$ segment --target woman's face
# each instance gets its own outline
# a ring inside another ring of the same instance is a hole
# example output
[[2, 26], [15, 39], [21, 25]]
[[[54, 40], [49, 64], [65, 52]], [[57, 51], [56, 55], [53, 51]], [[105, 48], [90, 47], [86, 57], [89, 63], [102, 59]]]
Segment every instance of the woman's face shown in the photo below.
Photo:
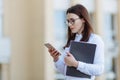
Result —
[[70, 29], [72, 33], [76, 33], [81, 34], [81, 33], [84, 28], [84, 21], [85, 23], [84, 19], [80, 19], [79, 16], [73, 13], [68, 13], [67, 16], [67, 23], [70, 28]]

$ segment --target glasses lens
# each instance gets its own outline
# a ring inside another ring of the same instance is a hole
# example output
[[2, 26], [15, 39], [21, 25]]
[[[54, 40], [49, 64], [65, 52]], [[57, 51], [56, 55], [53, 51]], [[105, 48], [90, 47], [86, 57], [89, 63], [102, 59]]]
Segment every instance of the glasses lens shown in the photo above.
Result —
[[79, 18], [73, 19], [72, 17], [71, 19], [66, 21], [67, 26], [74, 25], [76, 20], [80, 19]]
[[69, 19], [71, 20], [67, 20], [66, 23], [68, 25], [74, 25], [75, 20], [73, 19]]

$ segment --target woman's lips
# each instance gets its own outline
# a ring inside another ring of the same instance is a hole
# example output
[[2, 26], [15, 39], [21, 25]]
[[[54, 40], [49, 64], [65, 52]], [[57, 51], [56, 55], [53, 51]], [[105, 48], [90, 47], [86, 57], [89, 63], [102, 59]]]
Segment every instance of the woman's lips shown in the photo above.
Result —
[[70, 28], [72, 30], [75, 28]]

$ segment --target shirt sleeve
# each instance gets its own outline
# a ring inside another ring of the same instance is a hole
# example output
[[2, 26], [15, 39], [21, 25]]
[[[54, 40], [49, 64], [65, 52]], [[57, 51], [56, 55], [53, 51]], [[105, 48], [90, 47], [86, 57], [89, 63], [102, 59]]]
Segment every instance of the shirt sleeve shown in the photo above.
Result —
[[101, 38], [99, 37], [97, 37], [94, 41], [94, 43], [98, 44], [97, 45], [94, 59], [94, 63], [92, 64], [85, 63], [80, 61], [79, 62], [77, 69], [78, 70], [86, 74], [94, 76], [102, 74], [104, 71], [104, 44]]
[[58, 72], [59, 72], [63, 74], [64, 74], [65, 65], [64, 61], [60, 58], [56, 63], [55, 61], [55, 66]]
[[64, 52], [62, 54], [58, 60], [58, 61], [55, 62], [55, 66], [58, 72], [59, 72], [65, 75], [66, 71], [65, 73], [66, 69], [65, 71], [66, 64], [65, 66], [64, 58], [66, 55], [66, 51], [70, 50], [68, 49], [70, 48], [65, 48]]

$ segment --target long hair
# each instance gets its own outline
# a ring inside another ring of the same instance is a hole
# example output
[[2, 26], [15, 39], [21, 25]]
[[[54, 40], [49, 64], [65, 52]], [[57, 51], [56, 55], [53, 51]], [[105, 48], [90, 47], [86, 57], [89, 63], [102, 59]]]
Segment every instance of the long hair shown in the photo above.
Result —
[[[93, 31], [92, 25], [91, 24], [89, 15], [87, 10], [83, 5], [79, 4], [75, 5], [67, 9], [66, 15], [69, 13], [73, 13], [79, 16], [80, 19], [84, 19], [85, 20], [83, 32], [82, 30], [82, 39], [79, 41], [82, 41], [87, 42], [89, 39], [90, 35]], [[65, 44], [64, 48], [69, 46], [70, 45], [70, 41], [75, 39], [75, 37], [76, 33], [72, 33], [70, 29], [70, 27], [68, 27], [68, 37], [66, 45]]]

